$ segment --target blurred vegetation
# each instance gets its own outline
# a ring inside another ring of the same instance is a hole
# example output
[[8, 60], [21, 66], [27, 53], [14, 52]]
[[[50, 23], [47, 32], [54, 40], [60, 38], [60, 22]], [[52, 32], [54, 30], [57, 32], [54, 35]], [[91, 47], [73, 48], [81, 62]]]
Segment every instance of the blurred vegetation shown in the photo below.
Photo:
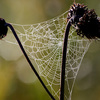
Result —
[[[7, 44], [2, 44], [2, 42], [0, 42], [0, 100], [50, 100], [50, 98], [45, 91], [38, 80], [37, 79], [24, 58], [21, 53], [21, 52], [18, 47], [11, 47], [15, 45], [11, 45]], [[13, 23], [24, 24], [31, 24], [41, 22], [57, 16], [68, 10], [70, 6], [73, 2], [73, 0], [0, 0], [0, 17], [4, 18], [7, 22]], [[94, 41], [90, 47], [83, 60], [77, 79], [74, 88], [72, 96], [72, 100], [100, 100], [100, 84], [99, 86], [100, 78], [100, 60], [99, 62], [100, 56], [100, 41]], [[76, 0], [76, 2], [82, 3], [86, 4], [89, 8], [94, 8], [98, 15], [100, 16], [100, 10], [99, 12], [100, 6], [100, 0]], [[4, 47], [7, 46], [6, 48]]]

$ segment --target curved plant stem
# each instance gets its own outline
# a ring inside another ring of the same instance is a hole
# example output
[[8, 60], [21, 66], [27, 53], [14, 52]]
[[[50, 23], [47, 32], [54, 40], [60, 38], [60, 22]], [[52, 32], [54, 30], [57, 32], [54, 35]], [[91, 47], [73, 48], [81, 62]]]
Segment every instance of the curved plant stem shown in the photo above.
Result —
[[62, 61], [61, 75], [61, 82], [60, 95], [60, 100], [64, 100], [64, 89], [65, 75], [65, 71], [66, 57], [67, 51], [68, 37], [71, 24], [70, 19], [67, 24], [64, 38], [63, 48]]
[[49, 95], [52, 99], [52, 100], [56, 100], [55, 99], [48, 89], [47, 88], [44, 83], [35, 69], [29, 58], [22, 45], [14, 29], [12, 25], [8, 23], [5, 24], [11, 29], [11, 30], [17, 41], [24, 55], [32, 69], [37, 77], [44, 88]]

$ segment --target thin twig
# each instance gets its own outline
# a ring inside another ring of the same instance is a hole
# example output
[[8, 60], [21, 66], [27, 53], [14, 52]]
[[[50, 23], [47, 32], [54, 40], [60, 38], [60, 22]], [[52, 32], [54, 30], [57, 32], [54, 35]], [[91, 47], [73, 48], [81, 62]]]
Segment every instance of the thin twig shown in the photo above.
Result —
[[44, 88], [49, 95], [52, 99], [52, 100], [56, 100], [55, 99], [48, 89], [47, 88], [44, 83], [35, 69], [29, 58], [22, 45], [16, 33], [16, 32], [11, 24], [7, 23], [6, 22], [7, 27], [8, 25], [11, 30], [17, 41], [24, 55], [32, 69], [37, 77]]
[[60, 100], [64, 100], [64, 90], [65, 76], [65, 71], [66, 57], [67, 51], [68, 37], [71, 24], [70, 19], [67, 24], [64, 38], [63, 48], [62, 61], [61, 75], [61, 83], [60, 96]]

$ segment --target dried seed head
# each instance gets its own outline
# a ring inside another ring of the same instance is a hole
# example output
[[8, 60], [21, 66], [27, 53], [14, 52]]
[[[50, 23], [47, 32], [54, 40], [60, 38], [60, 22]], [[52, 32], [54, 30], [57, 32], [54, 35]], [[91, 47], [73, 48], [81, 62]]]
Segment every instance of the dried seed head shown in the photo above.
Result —
[[75, 28], [78, 35], [82, 37], [86, 36], [88, 39], [93, 39], [100, 38], [100, 24], [99, 19], [98, 19], [96, 14], [94, 10], [93, 9], [89, 10], [88, 9], [85, 5], [79, 4], [74, 4], [70, 7], [72, 8], [70, 9], [68, 14], [67, 21], [71, 18], [72, 19], [72, 23], [74, 27]]
[[0, 39], [4, 38], [7, 34], [8, 29], [6, 25], [6, 23], [4, 19], [0, 18]]
[[70, 8], [67, 18], [67, 20], [68, 22], [70, 18], [74, 18], [72, 20], [72, 24], [77, 24], [79, 22], [79, 18], [81, 18], [87, 10], [88, 10], [86, 6], [82, 5], [83, 4], [74, 3]]

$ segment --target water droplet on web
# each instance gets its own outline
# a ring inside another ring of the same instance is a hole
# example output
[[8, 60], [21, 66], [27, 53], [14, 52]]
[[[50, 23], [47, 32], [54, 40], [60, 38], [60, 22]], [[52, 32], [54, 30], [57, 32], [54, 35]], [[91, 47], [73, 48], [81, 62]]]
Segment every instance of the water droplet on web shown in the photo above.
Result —
[[63, 42], [61, 41], [59, 41], [58, 44], [59, 47], [62, 47], [63, 46]]

